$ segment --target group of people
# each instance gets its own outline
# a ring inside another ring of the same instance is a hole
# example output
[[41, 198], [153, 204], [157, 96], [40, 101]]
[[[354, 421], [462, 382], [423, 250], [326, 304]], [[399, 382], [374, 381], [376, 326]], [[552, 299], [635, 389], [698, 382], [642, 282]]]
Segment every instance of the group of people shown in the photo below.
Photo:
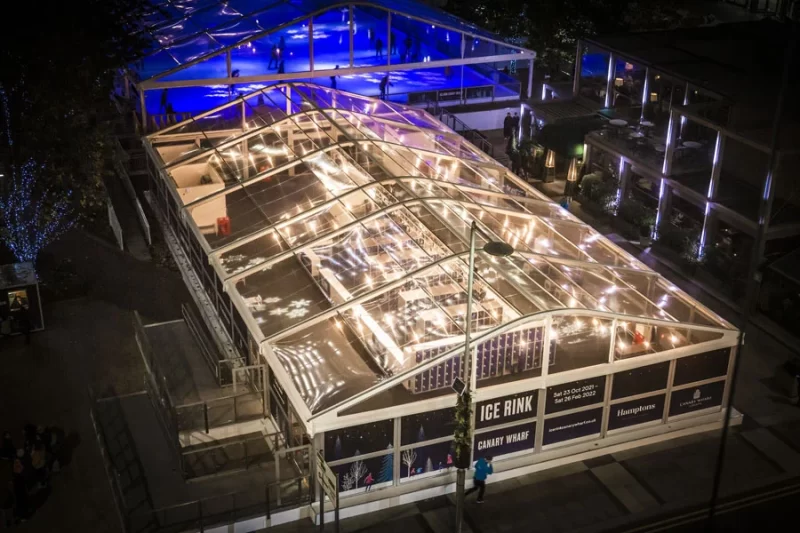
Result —
[[0, 338], [12, 335], [15, 331], [24, 335], [26, 340], [26, 344], [30, 344], [32, 325], [32, 321], [29, 306], [17, 295], [11, 303], [9, 315], [5, 317], [0, 317]]
[[271, 50], [270, 61], [268, 65], [268, 69], [277, 69], [279, 75], [285, 73], [285, 59], [286, 45], [284, 36], [281, 36], [279, 40], [278, 44], [273, 44]]
[[56, 427], [35, 426], [27, 423], [23, 429], [21, 436], [21, 446], [17, 446], [10, 431], [4, 432], [0, 446], [0, 460], [8, 463], [11, 470], [12, 480], [9, 484], [7, 494], [0, 501], [0, 529], [27, 520], [49, 495], [51, 475], [59, 471], [66, 460], [65, 432]]
[[[415, 41], [408, 35], [403, 42], [404, 46], [404, 50], [401, 58], [402, 62], [406, 63], [410, 61], [419, 61], [419, 45], [415, 45]], [[375, 50], [375, 57], [380, 58], [384, 58], [384, 48], [385, 44], [381, 38], [377, 36], [374, 28], [369, 28], [368, 33], [369, 39]], [[394, 55], [398, 55], [398, 51], [397, 38], [395, 33], [391, 32], [389, 36], [389, 54]]]

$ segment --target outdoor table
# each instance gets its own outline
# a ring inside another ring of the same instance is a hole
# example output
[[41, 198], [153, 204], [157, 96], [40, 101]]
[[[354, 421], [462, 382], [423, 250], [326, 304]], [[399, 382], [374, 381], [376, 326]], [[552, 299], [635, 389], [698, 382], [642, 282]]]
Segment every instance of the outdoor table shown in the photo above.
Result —
[[623, 127], [628, 125], [627, 121], [620, 119], [613, 119], [609, 121], [609, 125], [610, 124], [617, 127]]
[[701, 148], [702, 144], [698, 142], [694, 141], [686, 141], [681, 144], [685, 147], [694, 149]]
[[645, 120], [640, 122], [640, 125], [644, 127], [652, 127], [655, 125], [654, 123], [650, 121]]
[[662, 152], [662, 153], [666, 151], [666, 146], [662, 145], [656, 145], [655, 144], [654, 149], [656, 152]]
[[630, 137], [633, 138], [641, 138], [645, 136], [643, 133], [634, 131], [635, 132], [630, 133]]

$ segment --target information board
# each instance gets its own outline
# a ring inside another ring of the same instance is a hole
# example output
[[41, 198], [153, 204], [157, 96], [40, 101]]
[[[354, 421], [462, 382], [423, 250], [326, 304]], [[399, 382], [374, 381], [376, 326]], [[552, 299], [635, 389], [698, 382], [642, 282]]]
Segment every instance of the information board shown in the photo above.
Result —
[[531, 422], [478, 434], [474, 435], [473, 448], [475, 458], [490, 456], [495, 457], [534, 448], [535, 444], [535, 422]]
[[606, 376], [601, 376], [593, 378], [572, 382], [547, 388], [546, 414], [554, 413], [604, 402]]
[[545, 420], [543, 441], [543, 445], [548, 445], [591, 435], [597, 434], [601, 433], [603, 408], [599, 407], [594, 409], [552, 418]]
[[475, 413], [475, 428], [478, 429], [512, 422], [529, 418], [533, 418], [537, 416], [538, 394], [538, 390], [531, 391], [502, 397], [477, 403]]
[[608, 429], [613, 430], [662, 419], [665, 405], [666, 395], [662, 394], [655, 396], [647, 397], [611, 405], [609, 416]]
[[673, 416], [698, 411], [704, 409], [721, 405], [725, 385], [725, 381], [720, 381], [680, 390], [672, 392], [669, 412], [669, 416]]

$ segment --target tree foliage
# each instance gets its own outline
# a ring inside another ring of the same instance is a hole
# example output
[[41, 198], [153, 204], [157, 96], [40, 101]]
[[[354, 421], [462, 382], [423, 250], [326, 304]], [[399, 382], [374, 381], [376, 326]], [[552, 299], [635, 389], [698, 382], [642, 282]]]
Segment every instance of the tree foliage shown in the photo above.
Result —
[[135, 31], [142, 15], [152, 9], [149, 0], [80, 0], [76, 2], [18, 3], [14, 6], [13, 31], [0, 32], [0, 87], [3, 93], [0, 135], [0, 154], [4, 168], [19, 168], [32, 159], [40, 169], [39, 179], [47, 181], [42, 188], [62, 197], [69, 190], [77, 212], [82, 213], [92, 209], [103, 196], [102, 177], [110, 158], [112, 146], [109, 142], [111, 132], [106, 120], [112, 112], [110, 96], [117, 73], [141, 55], [147, 42], [144, 33]]
[[602, 34], [672, 27], [679, 24], [687, 14], [681, 7], [686, 3], [681, 0], [469, 0], [449, 0], [445, 9], [459, 16], [497, 33], [504, 38], [524, 45], [538, 52], [537, 63], [553, 70], [566, 63], [571, 63], [574, 59], [578, 39]]

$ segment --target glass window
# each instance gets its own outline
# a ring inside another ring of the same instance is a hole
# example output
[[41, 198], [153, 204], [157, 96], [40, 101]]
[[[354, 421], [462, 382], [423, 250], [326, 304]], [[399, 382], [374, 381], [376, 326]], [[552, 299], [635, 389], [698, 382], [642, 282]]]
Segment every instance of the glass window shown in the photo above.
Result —
[[[354, 67], [387, 65], [388, 61], [387, 55], [392, 51], [392, 44], [388, 34], [388, 12], [377, 8], [362, 6], [353, 6], [354, 26], [353, 46], [354, 50]], [[391, 62], [399, 63], [399, 56], [396, 52]], [[361, 76], [366, 79], [375, 78], [377, 82], [376, 74]], [[401, 44], [395, 41], [395, 48]]]
[[581, 70], [580, 77], [579, 92], [580, 96], [586, 98], [602, 105], [604, 105], [608, 74], [608, 64], [610, 55], [607, 51], [591, 46], [585, 46], [582, 52]]
[[340, 494], [349, 493], [388, 486], [393, 483], [393, 453], [377, 457], [359, 460], [349, 463], [337, 465], [331, 467], [334, 473], [338, 474]]
[[401, 419], [401, 445], [417, 443], [453, 435], [455, 427], [454, 409], [449, 408], [407, 416]]
[[427, 477], [445, 472], [452, 467], [455, 459], [455, 452], [453, 440], [405, 450], [401, 453], [401, 473], [400, 482], [412, 481], [416, 478]]
[[555, 317], [553, 321], [553, 328], [551, 335], [550, 372], [555, 373], [577, 369], [600, 364], [608, 363], [610, 346], [611, 320], [586, 317]]
[[383, 450], [391, 447], [393, 440], [393, 432], [394, 424], [393, 419], [365, 424], [342, 429], [325, 432], [325, 460], [330, 462]]
[[313, 20], [314, 71], [323, 70], [333, 70], [337, 67], [346, 68], [350, 65], [350, 21], [349, 10], [347, 6], [343, 6], [338, 9], [333, 9], [315, 16]]
[[[249, 76], [296, 72], [306, 72], [310, 71], [309, 50], [309, 26], [307, 20], [281, 29], [270, 34], [234, 48], [231, 53], [231, 71], [238, 71], [241, 76]], [[287, 22], [297, 17], [299, 12], [293, 8], [284, 6], [285, 12], [280, 13], [278, 23]], [[269, 18], [271, 27], [275, 27], [274, 16], [270, 10]]]
[[674, 381], [675, 386], [687, 384], [712, 378], [725, 376], [727, 374], [731, 348], [725, 348], [687, 357], [680, 358], [676, 361], [676, 365]]
[[666, 388], [669, 371], [670, 362], [666, 361], [658, 364], [646, 366], [622, 372], [615, 373], [612, 378], [612, 391], [611, 396], [612, 400], [661, 390]]

